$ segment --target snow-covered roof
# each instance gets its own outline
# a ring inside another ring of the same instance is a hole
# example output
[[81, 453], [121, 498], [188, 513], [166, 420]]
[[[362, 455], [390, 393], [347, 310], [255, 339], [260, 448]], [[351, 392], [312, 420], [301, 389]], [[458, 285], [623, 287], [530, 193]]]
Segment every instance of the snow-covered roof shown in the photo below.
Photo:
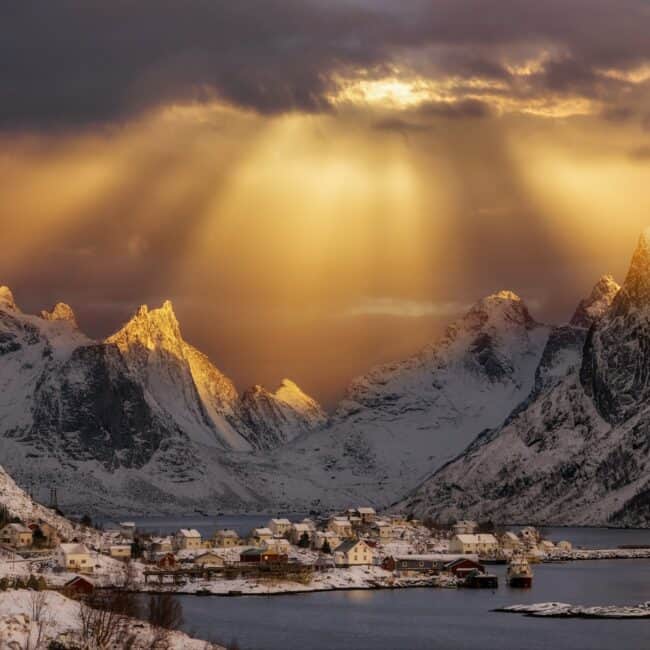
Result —
[[214, 557], [219, 559], [225, 562], [225, 558], [220, 555], [219, 554], [212, 551], [208, 551], [203, 553], [196, 556], [195, 559], [196, 560], [207, 557]]
[[237, 538], [239, 537], [236, 531], [230, 529], [227, 529], [223, 530], [219, 530], [215, 532], [214, 536], [226, 537], [233, 538]]
[[28, 528], [22, 524], [18, 523], [10, 523], [5, 526], [2, 530], [10, 529], [18, 533], [32, 533], [31, 529]]
[[310, 532], [312, 527], [308, 524], [302, 523], [294, 523], [292, 527], [295, 532]]
[[363, 544], [365, 545], [365, 542], [362, 540], [346, 540], [337, 547], [334, 552], [339, 553], [346, 553], [348, 552], [358, 545]]
[[363, 515], [364, 514], [376, 514], [376, 512], [374, 508], [370, 507], [360, 507], [356, 509], [358, 513]]
[[290, 525], [291, 523], [288, 519], [284, 518], [279, 518], [281, 519], [271, 519], [271, 523], [277, 525]]
[[339, 525], [350, 525], [350, 523], [349, 519], [345, 517], [336, 516], [331, 519], [331, 522], [336, 524]]
[[253, 530], [253, 535], [256, 536], [273, 536], [273, 532], [268, 528], [257, 528]]
[[75, 543], [61, 543], [59, 548], [63, 554], [68, 555], [82, 555], [84, 554], [89, 555], [90, 553], [89, 549], [83, 544]]
[[183, 537], [192, 538], [201, 538], [201, 536], [200, 532], [195, 529], [180, 529], [178, 532], [179, 535]]

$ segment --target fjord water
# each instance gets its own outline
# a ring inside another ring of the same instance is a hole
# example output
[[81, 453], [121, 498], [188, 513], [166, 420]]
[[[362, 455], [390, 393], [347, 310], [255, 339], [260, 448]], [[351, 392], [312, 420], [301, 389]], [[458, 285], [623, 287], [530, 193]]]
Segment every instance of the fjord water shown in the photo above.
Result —
[[220, 598], [180, 597], [184, 610], [186, 631], [227, 644], [236, 639], [241, 650], [523, 650], [644, 650], [650, 647], [650, 620], [539, 619], [490, 611], [511, 604], [555, 601], [589, 605], [630, 605], [650, 600], [650, 560], [619, 560], [536, 565], [534, 587], [528, 591], [513, 590], [504, 586], [504, 567], [494, 567], [501, 577], [501, 587], [496, 591], [429, 589], [336, 592], [264, 597]]

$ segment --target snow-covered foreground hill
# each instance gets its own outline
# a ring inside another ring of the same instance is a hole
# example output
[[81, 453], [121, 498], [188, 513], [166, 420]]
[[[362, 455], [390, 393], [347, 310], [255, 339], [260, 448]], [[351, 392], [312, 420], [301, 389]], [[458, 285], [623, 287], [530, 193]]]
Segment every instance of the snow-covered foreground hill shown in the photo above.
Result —
[[82, 613], [84, 606], [79, 601], [70, 599], [57, 592], [45, 591], [12, 590], [0, 593], [0, 648], [99, 647], [96, 637], [109, 637], [101, 647], [127, 647], [140, 650], [163, 647], [169, 650], [223, 650], [222, 646], [189, 637], [184, 633], [176, 631], [162, 631], [136, 619], [119, 620], [115, 617], [105, 616], [102, 626], [87, 622], [91, 617]]
[[[593, 294], [593, 323], [580, 335], [577, 329], [590, 324], [583, 322], [584, 310], [577, 313], [568, 335], [556, 341], [553, 354], [545, 353], [538, 374], [538, 385], [528, 401], [504, 425], [479, 438], [458, 459], [444, 467], [405, 500], [403, 505], [412, 512], [444, 519], [461, 515], [502, 521], [553, 524], [607, 524], [646, 526], [650, 525], [650, 337], [650, 230], [641, 237], [626, 280], [620, 291], [608, 290], [604, 279]], [[562, 372], [549, 372], [545, 363], [552, 358], [563, 358], [569, 363], [561, 363]]]

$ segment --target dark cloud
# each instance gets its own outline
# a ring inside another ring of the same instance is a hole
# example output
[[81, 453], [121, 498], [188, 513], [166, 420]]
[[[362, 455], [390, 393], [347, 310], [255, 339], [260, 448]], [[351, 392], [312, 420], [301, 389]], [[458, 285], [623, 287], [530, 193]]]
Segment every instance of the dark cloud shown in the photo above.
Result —
[[601, 97], [626, 82], [599, 77], [597, 68], [636, 66], [650, 57], [650, 11], [645, 0], [548, 0], [542, 4], [513, 0], [412, 0], [408, 3], [383, 0], [158, 0], [26, 0], [18, 2], [3, 1], [0, 49], [0, 122], [4, 127], [70, 125], [118, 120], [163, 102], [219, 96], [238, 105], [264, 113], [330, 110], [331, 74], [360, 68], [374, 69], [396, 63], [432, 76], [450, 74], [507, 80], [509, 75], [501, 60], [529, 45], [552, 46], [563, 55], [549, 62], [528, 86], [531, 94], [549, 91]]
[[417, 123], [395, 117], [379, 120], [373, 124], [373, 128], [379, 131], [393, 132], [405, 134], [411, 132], [420, 132], [429, 130], [431, 128], [428, 124]]
[[418, 112], [423, 116], [448, 118], [452, 119], [467, 118], [482, 118], [490, 116], [493, 113], [488, 104], [482, 101], [469, 99], [469, 100], [454, 102], [434, 102], [425, 104], [421, 106]]

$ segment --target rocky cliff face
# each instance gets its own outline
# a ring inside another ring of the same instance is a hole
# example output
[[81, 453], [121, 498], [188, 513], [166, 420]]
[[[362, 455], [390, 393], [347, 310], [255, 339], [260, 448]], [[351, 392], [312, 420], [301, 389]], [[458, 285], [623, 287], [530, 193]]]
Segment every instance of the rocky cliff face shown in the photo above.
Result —
[[536, 373], [536, 387], [523, 405], [516, 409], [505, 425], [481, 435], [461, 456], [441, 469], [408, 497], [403, 505], [418, 515], [444, 519], [463, 515], [508, 522], [649, 525], [650, 515], [647, 509], [650, 492], [650, 411], [647, 405], [647, 354], [650, 344], [647, 316], [650, 297], [650, 258], [647, 234], [642, 237], [626, 280], [621, 290], [608, 277], [601, 279], [590, 297], [581, 303], [571, 323], [552, 332]]
[[104, 341], [92, 341], [79, 331], [73, 311], [63, 303], [37, 317], [20, 312], [8, 287], [0, 288], [0, 438], [0, 459], [23, 485], [46, 486], [58, 485], [68, 503], [128, 502], [164, 505], [176, 501], [226, 497], [230, 504], [261, 501], [227, 468], [229, 452], [269, 450], [326, 422], [320, 407], [290, 382], [268, 400], [272, 408], [260, 411], [241, 399], [232, 383], [204, 355], [184, 341], [170, 302], [153, 311], [143, 306], [121, 330]]
[[593, 400], [599, 412], [605, 420], [613, 424], [622, 423], [644, 409], [650, 397], [650, 229], [642, 235], [632, 261], [629, 272], [620, 292], [616, 296], [608, 313], [604, 316], [599, 325], [590, 332], [587, 342], [581, 374], [581, 380], [586, 392]]

